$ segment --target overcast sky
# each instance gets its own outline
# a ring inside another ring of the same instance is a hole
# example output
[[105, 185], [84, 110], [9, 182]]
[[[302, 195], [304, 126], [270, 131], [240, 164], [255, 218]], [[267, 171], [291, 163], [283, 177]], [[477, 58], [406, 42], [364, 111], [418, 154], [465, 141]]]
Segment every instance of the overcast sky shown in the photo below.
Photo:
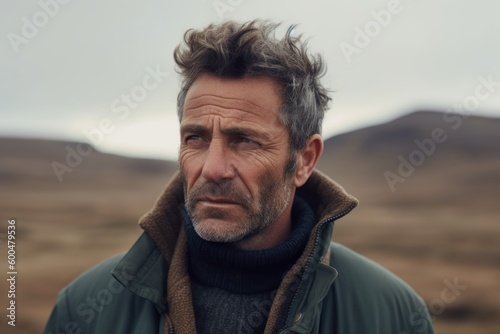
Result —
[[427, 108], [445, 111], [467, 105], [470, 113], [500, 117], [500, 2], [496, 0], [386, 0], [284, 1], [244, 0], [141, 1], [119, 0], [66, 0], [14, 1], [0, 0], [0, 136], [21, 136], [84, 140], [91, 141], [101, 150], [130, 155], [175, 159], [178, 147], [178, 125], [175, 108], [178, 81], [171, 54], [187, 29], [204, 27], [210, 23], [230, 19], [241, 21], [260, 18], [283, 22], [283, 30], [292, 23], [299, 23], [295, 33], [310, 37], [310, 50], [324, 55], [329, 68], [323, 82], [334, 91], [332, 107], [325, 120], [324, 137], [387, 120], [417, 109]]

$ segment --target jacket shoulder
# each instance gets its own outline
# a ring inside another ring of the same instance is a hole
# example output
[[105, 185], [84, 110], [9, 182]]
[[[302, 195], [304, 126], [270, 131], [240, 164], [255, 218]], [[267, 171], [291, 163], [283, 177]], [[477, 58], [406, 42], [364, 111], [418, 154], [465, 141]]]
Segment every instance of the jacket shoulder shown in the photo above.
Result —
[[125, 254], [119, 254], [87, 270], [75, 279], [60, 292], [43, 334], [70, 333], [112, 332], [129, 331], [135, 326], [130, 315], [138, 308], [144, 312], [149, 311], [151, 315], [155, 315], [153, 304], [146, 306], [143, 299], [138, 297], [128, 290], [111, 275], [112, 271], [120, 262]]
[[343, 245], [332, 242], [330, 248], [331, 252], [330, 259], [330, 265], [337, 269], [339, 275], [336, 282], [341, 283], [345, 288], [355, 287], [356, 290], [361, 289], [366, 292], [379, 293], [383, 294], [396, 292], [410, 295], [419, 298], [411, 288], [411, 287], [395, 275], [375, 262]]
[[338, 271], [338, 276], [333, 284], [331, 298], [326, 303], [334, 303], [336, 317], [335, 322], [340, 332], [359, 333], [433, 333], [431, 322], [426, 305], [411, 287], [391, 272], [369, 259], [338, 243], [331, 243], [330, 265]]
[[101, 262], [86, 270], [77, 277], [61, 291], [68, 290], [72, 293], [76, 292], [81, 293], [85, 290], [91, 292], [94, 290], [98, 290], [111, 284], [117, 282], [111, 274], [112, 271], [118, 264], [121, 261], [125, 254], [122, 253], [114, 256]]

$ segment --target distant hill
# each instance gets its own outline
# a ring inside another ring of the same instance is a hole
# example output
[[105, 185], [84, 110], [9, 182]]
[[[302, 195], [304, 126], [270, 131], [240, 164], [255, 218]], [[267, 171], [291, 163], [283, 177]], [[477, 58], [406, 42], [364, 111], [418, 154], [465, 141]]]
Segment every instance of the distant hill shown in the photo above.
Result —
[[76, 142], [36, 139], [0, 138], [0, 179], [7, 181], [19, 178], [31, 177], [36, 178], [44, 178], [48, 181], [60, 181], [56, 174], [59, 174], [63, 181], [73, 181], [78, 180], [87, 182], [91, 179], [97, 180], [108, 177], [110, 173], [115, 176], [130, 174], [139, 175], [143, 174], [164, 175], [172, 174], [177, 168], [176, 162], [147, 159], [135, 159], [101, 152], [86, 144]]
[[[325, 149], [318, 168], [338, 180], [344, 185], [357, 191], [369, 201], [376, 195], [386, 194], [391, 188], [387, 181], [386, 175], [401, 177], [393, 185], [393, 199], [403, 194], [418, 197], [432, 189], [433, 193], [452, 192], [461, 187], [466, 187], [472, 190], [485, 188], [489, 193], [494, 185], [500, 187], [500, 119], [471, 116], [467, 118], [459, 115], [424, 111], [409, 114], [384, 124], [376, 125], [333, 137], [325, 141]], [[401, 167], [404, 177], [397, 171], [404, 160], [406, 166]]]
[[336, 148], [351, 150], [370, 156], [391, 152], [405, 153], [415, 149], [415, 139], [423, 140], [432, 137], [432, 131], [442, 128], [444, 135], [448, 137], [442, 145], [442, 149], [448, 151], [475, 157], [480, 156], [488, 157], [495, 153], [500, 155], [500, 119], [471, 116], [466, 118], [458, 114], [447, 114], [438, 112], [420, 111], [406, 115], [384, 124], [376, 125], [333, 137], [325, 141], [325, 151], [333, 154]]

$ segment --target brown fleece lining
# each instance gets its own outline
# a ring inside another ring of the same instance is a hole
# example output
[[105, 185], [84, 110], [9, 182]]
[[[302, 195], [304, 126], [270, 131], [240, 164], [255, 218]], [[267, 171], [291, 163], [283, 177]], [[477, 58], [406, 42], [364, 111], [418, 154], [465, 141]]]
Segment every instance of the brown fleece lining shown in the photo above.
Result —
[[167, 300], [171, 319], [176, 333], [196, 333], [196, 329], [189, 274], [188, 273], [187, 241], [184, 229], [181, 228], [169, 270], [167, 282]]
[[158, 199], [154, 207], [139, 220], [140, 227], [145, 230], [158, 247], [168, 264], [172, 258], [180, 228], [182, 224], [182, 217], [179, 207], [184, 202], [183, 189], [180, 173], [176, 173], [167, 185], [166, 189]]
[[[182, 227], [182, 217], [179, 209], [184, 200], [180, 173], [177, 173], [170, 182], [165, 191], [160, 197], [152, 210], [141, 218], [140, 225], [154, 241], [167, 262], [170, 266], [168, 276], [166, 299], [168, 303], [168, 308], [176, 333], [196, 334], [194, 315], [189, 278], [187, 271], [187, 245], [185, 235]], [[302, 197], [307, 200], [318, 216], [318, 222], [312, 230], [311, 236], [315, 236], [323, 225], [326, 219], [354, 208], [358, 202], [354, 197], [346, 193], [344, 189], [319, 171], [314, 171], [304, 186], [296, 190]], [[314, 249], [315, 243], [315, 237], [310, 237], [303, 253], [282, 280], [272, 305], [264, 333], [269, 334], [276, 333], [286, 325], [288, 310], [293, 300], [289, 290], [297, 284], [301, 278], [306, 264]], [[167, 326], [164, 333], [168, 333]]]

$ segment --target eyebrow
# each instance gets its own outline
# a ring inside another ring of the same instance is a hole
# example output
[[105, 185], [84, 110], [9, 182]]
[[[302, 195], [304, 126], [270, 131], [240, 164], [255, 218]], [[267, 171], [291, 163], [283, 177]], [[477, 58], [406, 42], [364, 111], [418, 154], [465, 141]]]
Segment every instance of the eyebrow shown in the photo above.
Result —
[[[256, 138], [261, 139], [265, 141], [270, 141], [268, 134], [251, 129], [242, 127], [228, 127], [230, 128], [225, 128], [220, 131], [226, 135], [235, 137], [239, 136]], [[209, 129], [202, 125], [194, 124], [188, 124], [181, 126], [180, 130], [181, 136], [187, 133], [194, 133], [199, 134], [205, 136], [209, 135], [211, 132]]]
[[206, 135], [211, 132], [205, 127], [201, 125], [193, 124], [189, 124], [181, 126], [180, 130], [181, 136], [187, 133], [194, 133], [204, 135]]

